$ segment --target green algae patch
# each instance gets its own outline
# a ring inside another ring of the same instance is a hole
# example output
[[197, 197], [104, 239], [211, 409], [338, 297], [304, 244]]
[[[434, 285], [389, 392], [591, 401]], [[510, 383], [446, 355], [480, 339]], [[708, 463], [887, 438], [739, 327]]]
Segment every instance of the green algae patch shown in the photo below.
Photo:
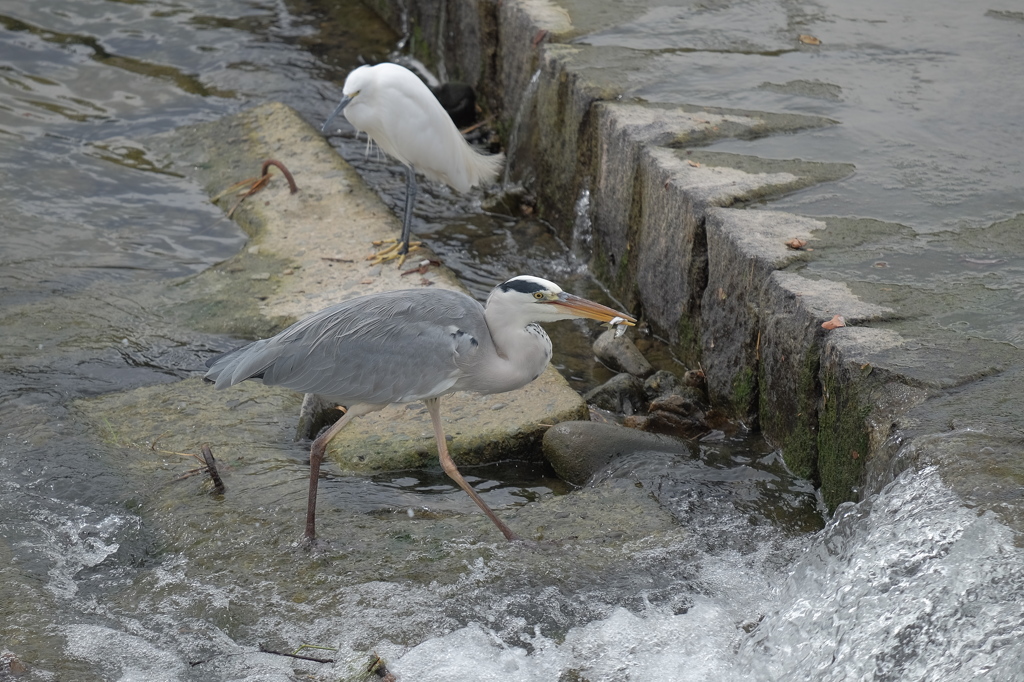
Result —
[[294, 271], [295, 261], [275, 255], [243, 252], [224, 263], [180, 283], [176, 292], [183, 300], [168, 307], [167, 313], [175, 317], [183, 325], [200, 332], [228, 334], [241, 338], [263, 338], [273, 335], [297, 319], [293, 316], [261, 314], [264, 303], [280, 291], [287, 272]]
[[203, 443], [211, 445], [218, 459], [241, 455], [251, 447], [269, 443], [292, 443], [294, 417], [301, 404], [301, 395], [264, 386], [259, 382], [245, 382], [232, 388], [231, 392], [219, 391], [197, 377], [177, 382], [153, 386], [76, 401], [75, 408], [92, 426], [98, 439], [109, 444], [152, 454], [149, 458], [156, 462], [166, 454], [197, 455]]
[[830, 512], [834, 511], [842, 502], [859, 500], [859, 492], [863, 485], [865, 464], [871, 453], [868, 427], [866, 421], [872, 409], [871, 405], [863, 403], [856, 385], [851, 382], [841, 382], [836, 374], [825, 372], [822, 381], [822, 405], [819, 417], [818, 446], [818, 467], [822, 496]]
[[[782, 453], [784, 461], [794, 474], [812, 481], [817, 486], [820, 482], [818, 439], [819, 418], [817, 413], [818, 375], [820, 364], [820, 347], [814, 343], [804, 354], [798, 373], [791, 402], [771, 402], [765, 393], [761, 392], [760, 415], [762, 424], [766, 431], [784, 434], [782, 440]], [[791, 409], [796, 411], [792, 414], [783, 414], [779, 409]]]
[[751, 412], [758, 398], [757, 375], [753, 368], [748, 366], [743, 368], [734, 375], [731, 388], [731, 404], [732, 414], [739, 415], [745, 415]]

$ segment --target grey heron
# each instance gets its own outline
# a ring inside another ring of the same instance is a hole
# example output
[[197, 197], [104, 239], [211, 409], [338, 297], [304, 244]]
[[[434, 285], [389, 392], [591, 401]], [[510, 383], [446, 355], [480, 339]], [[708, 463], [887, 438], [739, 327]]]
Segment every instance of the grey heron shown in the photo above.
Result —
[[340, 112], [358, 130], [363, 132], [386, 153], [401, 162], [406, 167], [406, 193], [402, 235], [398, 255], [408, 253], [411, 234], [412, 211], [417, 191], [415, 175], [417, 170], [431, 180], [445, 183], [460, 192], [468, 192], [473, 186], [494, 181], [503, 164], [504, 154], [485, 155], [478, 152], [468, 144], [434, 94], [415, 74], [398, 64], [382, 63], [375, 66], [363, 65], [349, 73], [343, 87], [343, 98], [321, 127], [322, 133]]
[[310, 453], [310, 475], [305, 536], [315, 541], [315, 512], [319, 470], [329, 441], [353, 419], [395, 403], [425, 402], [430, 415], [442, 468], [472, 499], [510, 541], [518, 537], [502, 522], [459, 473], [448, 452], [440, 415], [440, 397], [460, 390], [492, 395], [517, 389], [540, 377], [553, 354], [550, 339], [537, 322], [583, 317], [619, 325], [635, 326], [633, 316], [566, 292], [550, 281], [532, 276], [516, 276], [494, 287], [484, 306], [464, 293], [445, 290], [425, 289], [402, 290], [361, 296], [324, 309], [273, 336], [211, 359], [204, 378], [221, 390], [248, 379], [261, 379], [263, 383], [320, 395], [348, 408], [343, 417], [313, 441]]

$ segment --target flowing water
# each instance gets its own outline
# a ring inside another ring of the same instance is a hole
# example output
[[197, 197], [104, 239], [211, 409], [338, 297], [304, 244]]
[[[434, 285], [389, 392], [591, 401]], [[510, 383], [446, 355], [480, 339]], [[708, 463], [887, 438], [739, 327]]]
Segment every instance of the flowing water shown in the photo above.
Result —
[[[541, 470], [513, 465], [475, 469], [470, 477], [492, 504], [527, 519], [539, 507], [553, 528], [588, 502], [629, 499], [637, 511], [587, 539], [516, 545], [466, 540], [472, 507], [438, 470], [326, 480], [324, 493], [336, 502], [324, 523], [344, 537], [332, 551], [314, 557], [294, 547], [304, 492], [303, 446], [271, 438], [228, 474], [231, 494], [211, 497], [196, 479], [177, 483], [181, 462], [83, 422], [74, 401], [193, 377], [207, 356], [235, 342], [181, 328], [153, 312], [171, 283], [233, 255], [246, 239], [199, 188], [161, 168], [147, 155], [146, 137], [272, 99], [285, 101], [314, 123], [332, 108], [345, 73], [362, 60], [382, 60], [399, 41], [356, 2], [309, 4], [301, 2], [51, 0], [47, 2], [0, 2], [0, 231], [0, 468], [0, 679], [55, 680], [362, 680], [375, 651], [402, 680], [884, 680], [1019, 679], [1024, 667], [1024, 570], [1018, 538], [994, 516], [965, 508], [932, 470], [905, 473], [868, 502], [843, 507], [823, 529], [814, 490], [785, 471], [778, 456], [757, 439], [717, 435], [682, 454], [638, 452], [619, 460], [587, 491], [572, 494]], [[572, 250], [539, 220], [481, 212], [478, 198], [459, 198], [436, 186], [423, 193], [415, 227], [479, 295], [514, 271], [551, 276], [584, 294], [600, 295]], [[394, 207], [400, 199], [404, 175], [395, 167], [363, 156], [363, 144], [342, 136], [339, 148]], [[586, 389], [608, 376], [566, 338], [560, 363], [576, 386]], [[304, 643], [330, 648], [302, 651], [334, 662], [304, 661], [261, 651], [291, 652]], [[577, 197], [577, 235], [587, 238], [587, 196]], [[295, 405], [282, 398], [282, 420], [291, 420]]]

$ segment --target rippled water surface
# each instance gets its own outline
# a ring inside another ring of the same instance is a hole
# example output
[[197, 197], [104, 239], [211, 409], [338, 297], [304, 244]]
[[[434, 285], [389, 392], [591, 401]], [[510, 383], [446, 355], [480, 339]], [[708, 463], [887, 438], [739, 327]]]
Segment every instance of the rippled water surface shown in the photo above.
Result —
[[[923, 233], [984, 225], [1014, 217], [1022, 211], [1019, 189], [1024, 173], [1017, 113], [1024, 105], [1024, 91], [1013, 85], [1024, 78], [1020, 41], [1024, 17], [1016, 0], [969, 4], [957, 0], [822, 2], [657, 2], [637, 12], [635, 19], [578, 38], [581, 43], [648, 52], [658, 65], [630, 83], [626, 94], [647, 100], [823, 116], [840, 125], [798, 133], [798, 144], [788, 135], [719, 141], [713, 149], [770, 158], [855, 163], [859, 172], [837, 182], [825, 183], [774, 201], [773, 206], [810, 216], [851, 215], [903, 224]], [[800, 33], [821, 42], [817, 45], [793, 43]]]
[[[30, 680], [360, 680], [376, 652], [402, 680], [473, 680], [940, 679], [1011, 679], [1022, 667], [1022, 563], [1015, 537], [995, 517], [962, 507], [933, 471], [905, 475], [868, 504], [849, 505], [822, 531], [817, 497], [759, 439], [717, 434], [681, 454], [635, 453], [620, 460], [589, 490], [572, 494], [543, 468], [516, 464], [469, 469], [466, 477], [517, 522], [545, 528], [549, 541], [524, 546], [472, 540], [479, 515], [438, 470], [324, 479], [324, 527], [333, 529], [334, 545], [315, 557], [295, 547], [305, 494], [304, 446], [282, 438], [256, 444], [224, 471], [231, 494], [215, 497], [200, 477], [179, 478], [196, 465], [154, 442], [136, 443], [129, 428], [89, 425], [73, 401], [186, 379], [213, 353], [236, 342], [183, 328], [156, 313], [171, 283], [235, 254], [245, 238], [198, 187], [158, 166], [146, 149], [147, 137], [273, 99], [285, 101], [314, 123], [332, 107], [344, 74], [358, 62], [382, 60], [399, 40], [358, 3], [56, 0], [0, 3], [0, 420], [0, 675]], [[523, 269], [553, 277], [584, 294], [601, 295], [567, 247], [541, 221], [483, 213], [477, 197], [459, 198], [428, 188], [415, 226], [481, 296], [496, 281]], [[394, 206], [404, 179], [394, 166], [363, 156], [363, 145], [345, 134], [334, 141]], [[604, 506], [605, 501], [631, 504], [635, 515], [609, 521], [585, 540], [559, 537], [559, 520]], [[576, 330], [561, 361], [575, 386], [585, 389], [603, 378]], [[334, 662], [305, 661], [262, 651], [293, 652], [304, 643], [326, 647], [302, 652]], [[282, 396], [280, 431], [293, 423], [297, 400]]]

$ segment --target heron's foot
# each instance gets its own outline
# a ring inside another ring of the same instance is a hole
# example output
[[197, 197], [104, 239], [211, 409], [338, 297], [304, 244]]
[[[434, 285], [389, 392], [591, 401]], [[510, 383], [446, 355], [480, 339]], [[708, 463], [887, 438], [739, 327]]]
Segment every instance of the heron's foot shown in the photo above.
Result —
[[400, 239], [374, 241], [373, 244], [376, 248], [387, 244], [388, 246], [367, 257], [371, 266], [379, 265], [388, 261], [398, 259], [398, 266], [401, 267], [410, 251], [422, 246], [422, 242], [416, 241], [410, 242], [408, 250], [404, 249], [404, 245]]

